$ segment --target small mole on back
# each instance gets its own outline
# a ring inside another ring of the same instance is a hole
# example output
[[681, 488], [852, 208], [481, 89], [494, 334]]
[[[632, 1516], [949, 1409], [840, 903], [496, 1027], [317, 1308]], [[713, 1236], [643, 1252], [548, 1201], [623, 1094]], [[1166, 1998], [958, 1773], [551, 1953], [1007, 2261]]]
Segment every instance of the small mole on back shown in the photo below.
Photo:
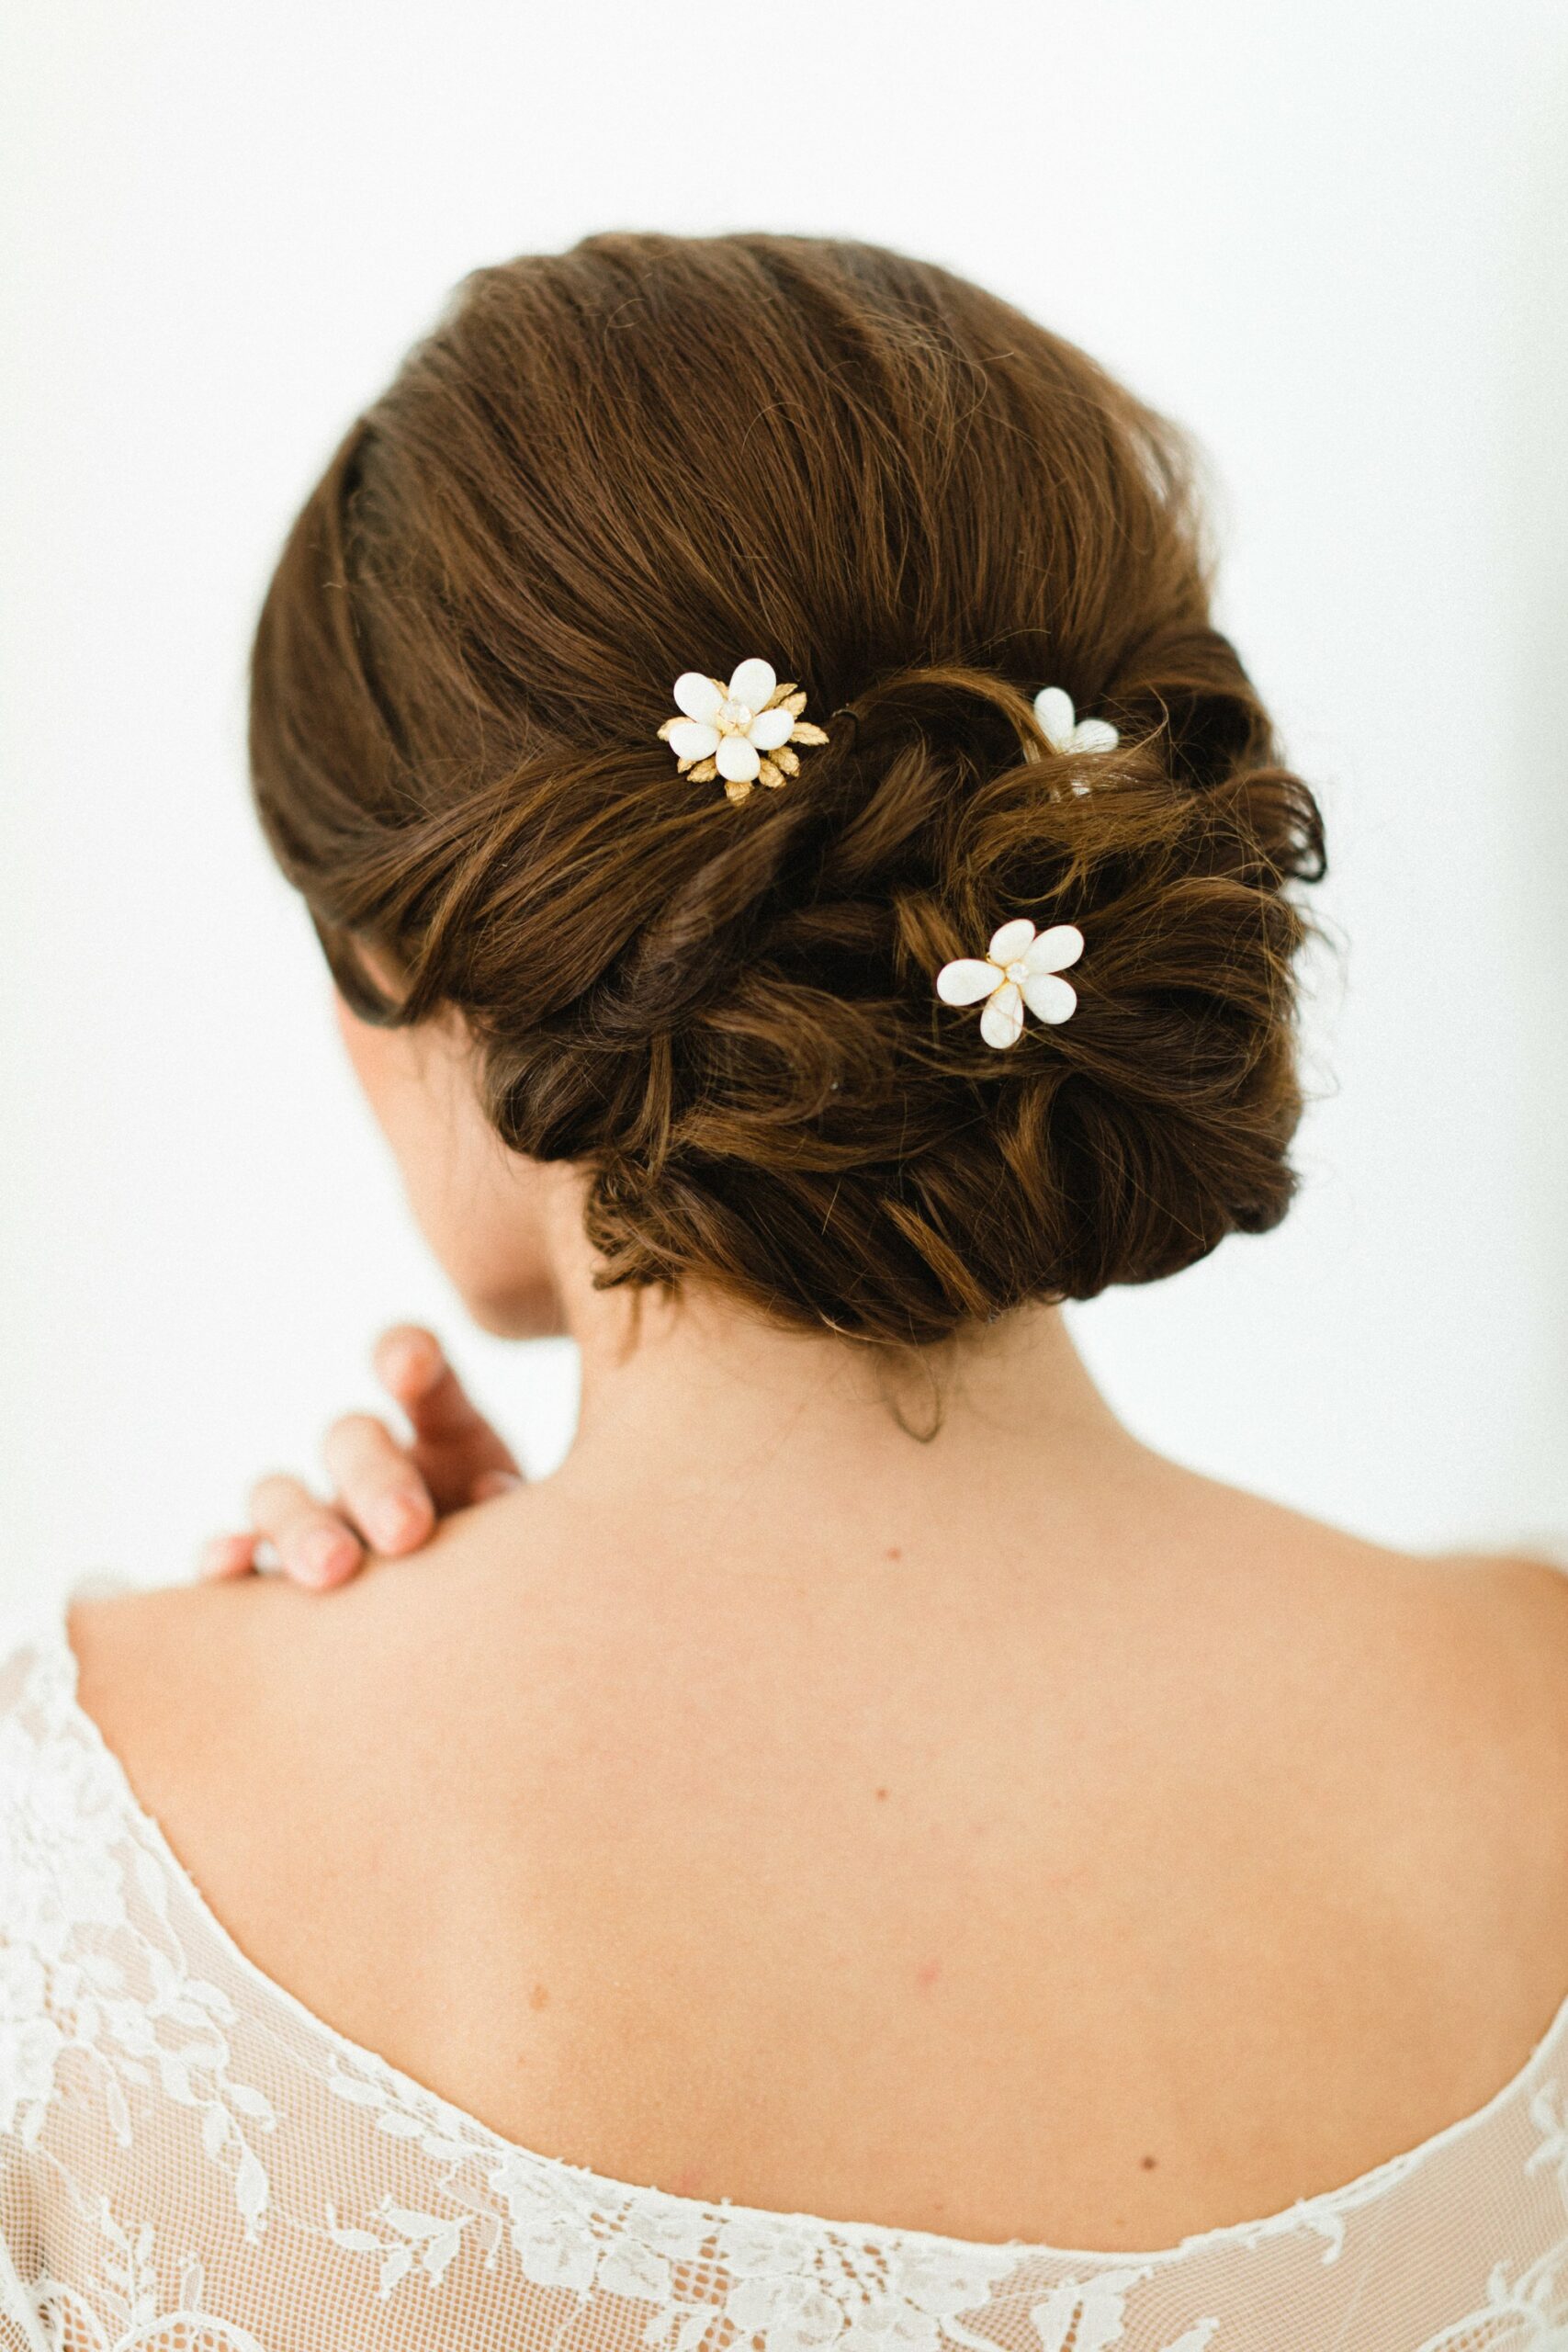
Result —
[[935, 1959], [931, 1959], [920, 1963], [916, 1972], [915, 1981], [919, 1989], [929, 1989], [937, 1980], [940, 1971], [940, 1962]]
[[1141, 2167], [1145, 2170], [1154, 2170], [1156, 2166], [1157, 2160], [1154, 2154], [1145, 2154], [1141, 2160]]
[[889, 1561], [900, 1561], [903, 1555], [901, 1547], [896, 1545], [887, 1547], [885, 1555]]
[[547, 2004], [549, 1996], [547, 1987], [542, 1983], [535, 1983], [529, 1996], [529, 2007], [536, 2011], [542, 2010]]
[[889, 1792], [886, 1786], [878, 1786], [874, 1792], [877, 1801], [886, 1801], [888, 1797]]

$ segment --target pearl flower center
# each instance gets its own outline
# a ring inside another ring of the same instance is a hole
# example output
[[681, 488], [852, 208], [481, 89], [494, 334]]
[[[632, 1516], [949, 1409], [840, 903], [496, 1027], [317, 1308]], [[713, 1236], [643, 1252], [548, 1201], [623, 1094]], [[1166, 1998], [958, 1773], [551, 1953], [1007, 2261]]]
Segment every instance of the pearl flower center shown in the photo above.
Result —
[[1023, 961], [1019, 960], [1010, 963], [1004, 967], [1004, 976], [1006, 979], [1021, 986], [1028, 976], [1028, 967]]
[[726, 700], [717, 714], [716, 723], [721, 733], [746, 733], [751, 725], [755, 715], [750, 707], [740, 703]]

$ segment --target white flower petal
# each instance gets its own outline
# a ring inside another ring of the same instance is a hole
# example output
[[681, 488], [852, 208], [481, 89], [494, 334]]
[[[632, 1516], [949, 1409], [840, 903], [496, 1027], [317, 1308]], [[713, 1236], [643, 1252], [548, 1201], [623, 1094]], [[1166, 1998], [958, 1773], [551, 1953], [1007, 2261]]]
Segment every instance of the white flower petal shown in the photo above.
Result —
[[740, 662], [732, 674], [728, 688], [728, 699], [742, 704], [755, 712], [766, 705], [777, 684], [776, 674], [771, 665], [757, 657]]
[[1077, 993], [1071, 983], [1051, 973], [1031, 973], [1022, 983], [1022, 995], [1030, 1009], [1043, 1022], [1052, 1023], [1063, 1022], [1071, 1016], [1077, 1005]]
[[719, 774], [728, 782], [752, 782], [759, 775], [761, 762], [757, 749], [746, 737], [729, 734], [719, 741], [716, 755]]
[[778, 749], [788, 741], [795, 721], [792, 714], [781, 707], [759, 710], [747, 731], [750, 739], [761, 751], [769, 752]]
[[720, 707], [724, 697], [716, 682], [705, 674], [693, 671], [682, 673], [674, 684], [673, 697], [678, 708], [692, 719], [701, 722], [710, 721]]
[[1078, 723], [1073, 731], [1070, 749], [1095, 753], [1107, 752], [1115, 748], [1120, 741], [1119, 730], [1109, 722], [1099, 718], [1089, 718]]
[[1041, 690], [1034, 698], [1034, 713], [1043, 731], [1056, 751], [1065, 751], [1071, 747], [1075, 723], [1074, 705], [1070, 696], [1061, 687], [1050, 686]]
[[1076, 925], [1064, 923], [1050, 927], [1033, 941], [1021, 958], [1031, 974], [1047, 974], [1060, 971], [1077, 961], [1083, 952], [1085, 937]]
[[1004, 976], [993, 964], [977, 959], [966, 958], [947, 963], [938, 974], [935, 984], [937, 994], [943, 1002], [957, 1006], [969, 1005], [991, 994], [1003, 985]]
[[1035, 937], [1035, 925], [1027, 919], [1019, 918], [1009, 922], [998, 928], [990, 940], [987, 953], [992, 962], [1001, 967], [1022, 956]]
[[987, 1044], [998, 1048], [1010, 1047], [1018, 1042], [1023, 1024], [1022, 1000], [1019, 986], [1010, 981], [998, 989], [985, 1005], [980, 1021], [981, 1035]]
[[666, 740], [678, 760], [696, 761], [714, 755], [720, 740], [714, 726], [687, 718], [671, 724]]

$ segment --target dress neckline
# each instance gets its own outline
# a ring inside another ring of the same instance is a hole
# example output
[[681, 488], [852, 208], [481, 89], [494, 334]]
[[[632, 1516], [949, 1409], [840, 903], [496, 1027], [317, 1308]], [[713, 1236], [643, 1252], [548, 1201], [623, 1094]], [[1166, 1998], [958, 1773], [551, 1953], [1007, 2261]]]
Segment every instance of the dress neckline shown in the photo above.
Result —
[[[936, 2261], [946, 2267], [1043, 2264], [1145, 2271], [1302, 2232], [1316, 2232], [1333, 2246], [1341, 2236], [1343, 2221], [1483, 2132], [1535, 2090], [1539, 2075], [1568, 2036], [1568, 1991], [1525, 2061], [1486, 2101], [1425, 2139], [1332, 2188], [1306, 2195], [1270, 2213], [1190, 2233], [1176, 2244], [1152, 2249], [1074, 2248], [1030, 2239], [978, 2239], [861, 2220], [840, 2220], [802, 2210], [750, 2206], [725, 2199], [701, 2199], [625, 2180], [525, 2146], [335, 2028], [245, 1954], [174, 1850], [157, 1817], [142, 1804], [119, 1758], [79, 1698], [79, 1661], [70, 1637], [69, 1613], [78, 1600], [140, 1589], [128, 1579], [97, 1576], [73, 1584], [51, 1611], [25, 1621], [19, 1631], [48, 1661], [60, 1724], [75, 1730], [107, 1782], [129, 1831], [152, 1856], [238, 1977], [358, 2075], [378, 2079], [400, 2098], [425, 2109], [453, 2138], [473, 2143], [493, 2160], [596, 2192], [619, 2211], [634, 2206], [688, 2219], [707, 2215], [772, 2232], [852, 2244], [893, 2260]], [[1532, 1554], [1568, 1573], [1568, 1560], [1549, 1551]]]

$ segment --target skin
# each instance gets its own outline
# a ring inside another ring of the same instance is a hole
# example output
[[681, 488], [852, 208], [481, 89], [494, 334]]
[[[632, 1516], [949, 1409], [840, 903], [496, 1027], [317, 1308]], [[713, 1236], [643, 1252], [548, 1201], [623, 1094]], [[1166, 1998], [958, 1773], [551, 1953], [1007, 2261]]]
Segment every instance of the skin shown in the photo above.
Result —
[[[1025, 1312], [895, 1386], [852, 1347], [765, 1327], [700, 1284], [674, 1298], [594, 1290], [579, 1173], [506, 1156], [483, 1126], [461, 1030], [373, 1032], [339, 1007], [345, 1042], [432, 1245], [488, 1329], [570, 1331], [583, 1357], [581, 1434], [558, 1475], [528, 1487], [424, 1332], [389, 1333], [378, 1361], [413, 1436], [356, 1419], [333, 1433], [336, 1509], [276, 1478], [208, 1583], [76, 1608], [83, 1697], [215, 1910], [250, 1956], [323, 2018], [526, 2145], [676, 2192], [988, 2238], [1145, 2249], [1337, 2186], [1477, 2108], [1522, 2065], [1568, 1988], [1568, 1578], [1530, 1561], [1407, 1556], [1193, 1475], [1139, 1443], [1098, 1394], [1055, 1311]], [[245, 1575], [263, 1531], [297, 1576]], [[400, 1543], [376, 1546], [382, 1506], [407, 1504]]]

